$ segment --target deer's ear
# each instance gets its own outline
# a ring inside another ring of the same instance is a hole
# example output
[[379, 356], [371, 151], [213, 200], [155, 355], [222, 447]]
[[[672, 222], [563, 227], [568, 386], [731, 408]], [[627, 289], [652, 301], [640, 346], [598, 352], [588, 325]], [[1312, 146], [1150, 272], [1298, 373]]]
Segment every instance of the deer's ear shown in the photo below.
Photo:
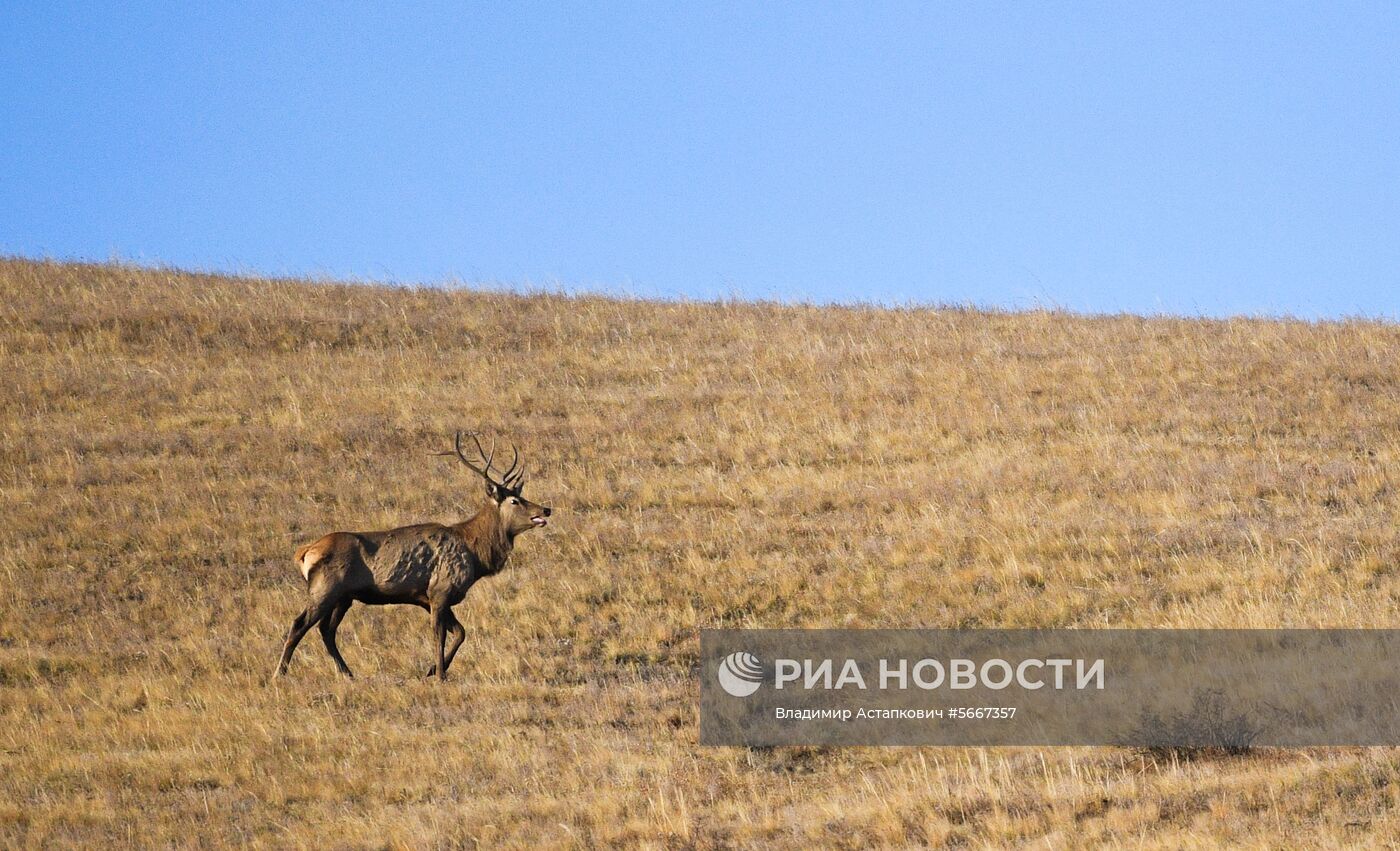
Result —
[[504, 489], [493, 482], [488, 481], [486, 484], [486, 491], [488, 498], [494, 502], [499, 503], [504, 500], [506, 493]]

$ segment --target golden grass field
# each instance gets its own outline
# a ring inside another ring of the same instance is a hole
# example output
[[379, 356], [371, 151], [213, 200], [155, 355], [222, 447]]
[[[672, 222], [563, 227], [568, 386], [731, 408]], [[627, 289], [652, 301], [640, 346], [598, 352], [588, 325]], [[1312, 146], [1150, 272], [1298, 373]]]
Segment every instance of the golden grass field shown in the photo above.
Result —
[[[1117, 748], [702, 748], [697, 745], [699, 627], [1114, 626], [1156, 627], [1399, 626], [1400, 327], [1388, 323], [1087, 317], [1063, 313], [679, 303], [231, 278], [154, 269], [0, 260], [0, 584], [0, 845], [402, 847], [520, 846], [1041, 847], [1342, 847], [1400, 843], [1400, 753], [1390, 749], [1267, 750], [1183, 762]], [[327, 531], [461, 518], [476, 508], [480, 484], [440, 451], [454, 428], [481, 426], [517, 441], [533, 471], [527, 495], [556, 508], [549, 528], [522, 536], [507, 571], [478, 585], [457, 610], [469, 634], [447, 684], [420, 679], [431, 653], [428, 615], [413, 607], [353, 608], [339, 635], [358, 680], [340, 680], [314, 632], [302, 643], [287, 679], [268, 679], [304, 590], [291, 551]]]

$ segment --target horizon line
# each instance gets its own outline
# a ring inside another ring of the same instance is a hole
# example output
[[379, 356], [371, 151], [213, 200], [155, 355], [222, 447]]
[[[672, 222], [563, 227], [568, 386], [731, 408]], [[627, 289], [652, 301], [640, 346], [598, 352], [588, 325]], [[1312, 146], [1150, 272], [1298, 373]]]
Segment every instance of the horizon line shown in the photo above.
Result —
[[1317, 326], [1355, 324], [1400, 325], [1400, 315], [1353, 313], [1306, 316], [1285, 311], [1236, 312], [1232, 313], [1078, 309], [1048, 300], [1028, 305], [966, 301], [863, 299], [821, 299], [799, 296], [758, 296], [742, 293], [737, 287], [729, 296], [630, 291], [620, 284], [550, 282], [544, 285], [528, 279], [519, 280], [467, 278], [453, 273], [436, 279], [406, 278], [390, 272], [383, 275], [339, 272], [330, 270], [273, 272], [239, 264], [187, 265], [171, 261], [133, 258], [114, 253], [103, 259], [85, 255], [27, 254], [0, 248], [0, 263], [13, 262], [153, 271], [248, 281], [460, 291], [527, 297], [599, 298], [608, 300], [645, 303], [731, 306], [745, 305], [793, 308], [828, 308], [856, 311], [955, 311], [1005, 315], [1042, 313], [1089, 320], [1124, 318], [1217, 322], [1240, 321], [1307, 324]]

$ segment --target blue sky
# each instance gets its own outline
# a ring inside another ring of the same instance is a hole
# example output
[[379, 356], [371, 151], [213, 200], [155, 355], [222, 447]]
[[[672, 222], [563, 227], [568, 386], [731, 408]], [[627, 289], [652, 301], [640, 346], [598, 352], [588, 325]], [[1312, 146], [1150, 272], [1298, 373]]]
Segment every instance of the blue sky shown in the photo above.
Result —
[[128, 260], [210, 269], [420, 281], [492, 282], [669, 296], [1058, 306], [1090, 312], [1400, 316], [1400, 5], [1392, 3], [1019, 3], [1009, 4], [461, 4], [8, 4], [0, 24], [0, 251], [27, 255]]

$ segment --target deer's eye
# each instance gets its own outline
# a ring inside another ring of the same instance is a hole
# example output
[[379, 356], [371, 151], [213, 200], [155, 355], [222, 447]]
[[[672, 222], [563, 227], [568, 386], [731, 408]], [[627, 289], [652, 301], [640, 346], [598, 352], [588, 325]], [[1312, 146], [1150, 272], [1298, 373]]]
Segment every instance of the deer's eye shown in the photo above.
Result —
[[514, 497], [512, 497], [508, 500], [510, 504], [518, 504], [518, 499]]

